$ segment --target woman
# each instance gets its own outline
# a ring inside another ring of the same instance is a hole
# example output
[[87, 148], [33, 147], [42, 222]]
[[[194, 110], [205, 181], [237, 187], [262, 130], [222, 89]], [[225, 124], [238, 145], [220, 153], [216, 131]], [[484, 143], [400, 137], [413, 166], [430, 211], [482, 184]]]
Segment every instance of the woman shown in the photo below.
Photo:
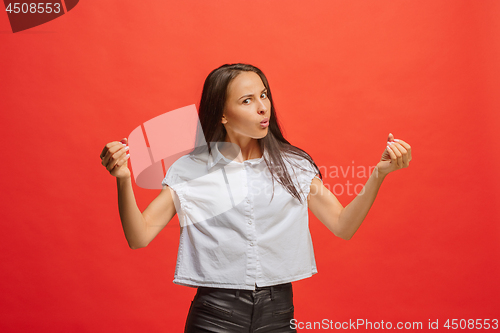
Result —
[[174, 283], [198, 288], [187, 317], [185, 332], [295, 332], [291, 324], [294, 315], [292, 282], [309, 277], [317, 273], [308, 223], [308, 209], [335, 235], [347, 240], [353, 236], [367, 214], [386, 175], [395, 170], [408, 167], [411, 159], [411, 147], [402, 140], [396, 140], [390, 133], [387, 147], [361, 193], [345, 209], [333, 194], [323, 185], [321, 173], [310, 156], [284, 139], [277, 118], [268, 81], [258, 68], [244, 63], [220, 66], [209, 74], [204, 84], [199, 110], [199, 118], [207, 144], [178, 159], [167, 171], [161, 192], [141, 214], [136, 204], [127, 161], [129, 157], [127, 139], [107, 143], [101, 154], [102, 163], [111, 174], [117, 178], [119, 210], [124, 232], [130, 247], [135, 249], [147, 246], [177, 212], [179, 217], [181, 232]]

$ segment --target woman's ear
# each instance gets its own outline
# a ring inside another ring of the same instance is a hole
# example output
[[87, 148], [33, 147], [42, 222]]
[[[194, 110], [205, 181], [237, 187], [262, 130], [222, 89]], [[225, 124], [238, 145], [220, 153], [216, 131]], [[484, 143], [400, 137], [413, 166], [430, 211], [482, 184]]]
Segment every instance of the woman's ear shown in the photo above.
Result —
[[227, 122], [227, 120], [223, 114], [221, 122], [222, 124], [226, 124]]

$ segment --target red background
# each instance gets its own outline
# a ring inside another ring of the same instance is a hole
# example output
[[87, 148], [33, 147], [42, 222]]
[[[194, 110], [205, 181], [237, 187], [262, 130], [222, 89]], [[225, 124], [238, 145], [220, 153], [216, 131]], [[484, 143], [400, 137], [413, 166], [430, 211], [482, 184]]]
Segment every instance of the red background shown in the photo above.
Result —
[[[180, 229], [176, 216], [147, 248], [129, 250], [119, 220], [115, 180], [100, 163], [99, 155], [105, 143], [126, 137], [137, 126], [158, 115], [199, 101], [204, 79], [211, 70], [225, 63], [246, 62], [263, 69], [270, 82], [277, 111], [289, 141], [310, 153], [318, 165], [326, 167], [374, 166], [382, 155], [389, 132], [412, 145], [413, 157], [410, 167], [388, 175], [364, 223], [350, 242], [335, 237], [310, 213], [310, 225], [319, 273], [311, 278], [294, 282], [295, 318], [301, 322], [325, 320], [421, 321], [426, 328], [429, 319], [442, 325], [446, 319], [499, 319], [499, 179], [498, 134], [500, 99], [500, 2], [448, 0], [308, 1], [275, 0], [271, 1], [87, 1], [81, 1], [71, 12], [41, 26], [13, 35], [5, 12], [0, 14], [0, 100], [2, 135], [1, 280], [0, 331], [5, 332], [181, 332], [195, 289], [172, 284]], [[141, 211], [160, 192], [133, 187]], [[327, 184], [365, 183], [367, 178], [324, 177]], [[346, 193], [337, 197], [345, 207], [355, 196]]]

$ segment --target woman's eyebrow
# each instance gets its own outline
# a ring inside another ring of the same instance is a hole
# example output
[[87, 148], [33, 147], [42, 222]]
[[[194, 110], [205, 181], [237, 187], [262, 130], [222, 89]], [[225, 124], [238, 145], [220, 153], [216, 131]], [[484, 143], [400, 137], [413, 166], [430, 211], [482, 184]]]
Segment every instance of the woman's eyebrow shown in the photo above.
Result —
[[[252, 94], [248, 94], [246, 95], [245, 95], [239, 98], [238, 100], [239, 100], [245, 97], [250, 97], [254, 95]], [[267, 89], [268, 88], [264, 88], [261, 93], [265, 92]]]

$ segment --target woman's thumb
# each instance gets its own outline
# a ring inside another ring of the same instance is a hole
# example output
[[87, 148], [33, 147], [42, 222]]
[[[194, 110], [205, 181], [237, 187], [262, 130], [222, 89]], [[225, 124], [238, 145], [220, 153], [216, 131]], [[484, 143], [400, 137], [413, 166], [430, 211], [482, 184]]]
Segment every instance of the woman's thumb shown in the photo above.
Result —
[[389, 142], [394, 141], [394, 137], [392, 133], [389, 133], [388, 140], [387, 141]]
[[128, 139], [126, 138], [123, 138], [123, 139], [119, 141], [125, 144], [128, 144]]

